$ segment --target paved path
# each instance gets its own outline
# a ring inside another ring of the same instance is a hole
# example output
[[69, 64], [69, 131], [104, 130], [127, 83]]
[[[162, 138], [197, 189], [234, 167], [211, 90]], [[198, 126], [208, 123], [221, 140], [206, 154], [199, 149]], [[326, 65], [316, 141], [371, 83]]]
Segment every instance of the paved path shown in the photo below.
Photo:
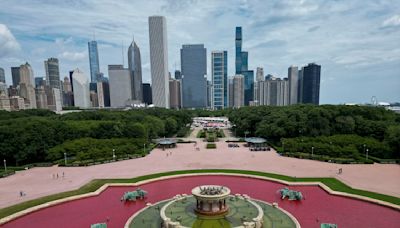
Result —
[[[283, 157], [274, 152], [250, 152], [246, 147], [234, 148], [229, 148], [225, 142], [217, 142], [217, 149], [205, 150], [205, 143], [198, 139], [198, 145], [201, 151], [196, 151], [194, 144], [178, 144], [177, 148], [163, 151], [155, 148], [147, 157], [88, 167], [61, 167], [35, 168], [25, 171], [21, 171], [9, 177], [0, 179], [0, 208], [48, 195], [76, 189], [93, 179], [106, 178], [130, 178], [153, 173], [177, 170], [192, 169], [209, 169], [213, 168], [224, 169], [241, 169], [262, 171], [300, 177], [335, 177], [353, 187], [400, 197], [400, 166], [379, 164], [365, 165], [342, 165]], [[59, 173], [59, 179], [53, 179], [51, 175]], [[336, 174], [339, 168], [344, 168], [341, 175]], [[27, 194], [23, 197], [18, 196], [21, 190]], [[64, 171], [66, 178], [61, 178]], [[168, 152], [173, 154], [167, 156]]]

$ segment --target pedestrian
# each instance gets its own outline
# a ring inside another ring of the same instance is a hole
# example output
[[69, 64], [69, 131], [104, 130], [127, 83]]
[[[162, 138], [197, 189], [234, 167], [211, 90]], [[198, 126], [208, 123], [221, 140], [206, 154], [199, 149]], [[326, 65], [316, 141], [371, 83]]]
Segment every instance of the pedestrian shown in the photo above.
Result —
[[58, 172], [56, 176], [58, 180], [59, 177]]
[[20, 197], [22, 197], [23, 196], [23, 192], [21, 190], [20, 192]]
[[65, 173], [63, 171], [62, 175], [63, 179], [65, 177]]

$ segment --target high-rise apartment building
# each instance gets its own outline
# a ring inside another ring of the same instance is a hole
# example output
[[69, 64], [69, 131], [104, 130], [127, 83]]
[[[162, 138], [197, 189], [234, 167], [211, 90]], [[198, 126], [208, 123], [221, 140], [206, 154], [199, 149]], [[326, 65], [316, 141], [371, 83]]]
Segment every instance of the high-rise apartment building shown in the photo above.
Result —
[[74, 97], [74, 103], [75, 107], [85, 108], [89, 108], [90, 106], [89, 82], [89, 81], [87, 77], [81, 70], [77, 68], [73, 71], [72, 76], [72, 85]]
[[257, 83], [259, 81], [263, 81], [264, 79], [264, 69], [261, 67], [257, 67], [256, 70], [256, 79]]
[[20, 81], [20, 67], [11, 67], [12, 83], [13, 87], [15, 87], [15, 88], [19, 85]]
[[109, 65], [108, 68], [109, 81], [110, 93], [110, 103], [111, 107], [125, 107], [128, 103], [132, 101], [132, 94], [131, 77], [131, 73], [129, 69], [123, 67], [123, 65]]
[[244, 76], [245, 84], [245, 105], [249, 105], [250, 101], [254, 100], [254, 71], [250, 70], [248, 70], [248, 52], [246, 52], [242, 51], [242, 28], [240, 27], [236, 27], [235, 44], [235, 66], [236, 74], [240, 74]]
[[139, 48], [134, 40], [133, 40], [131, 44], [128, 49], [128, 67], [131, 74], [132, 96], [132, 100], [134, 100], [142, 102], [143, 100], [142, 76], [141, 57]]
[[287, 78], [282, 79], [274, 77], [270, 74], [266, 79], [265, 81], [261, 81], [257, 82], [258, 84], [258, 91], [260, 99], [259, 101], [259, 105], [283, 106], [285, 106], [289, 104], [289, 82]]
[[152, 83], [152, 98], [154, 106], [159, 107], [169, 108], [169, 78], [168, 63], [167, 30], [166, 18], [162, 16], [150, 16], [149, 19], [149, 30], [150, 52], [151, 77]]
[[48, 60], [44, 61], [45, 70], [46, 74], [46, 83], [52, 88], [56, 88], [60, 89], [60, 79], [59, 66], [59, 62], [57, 58], [49, 58]]
[[190, 44], [186, 45], [183, 45], [180, 51], [181, 57], [181, 70], [183, 78], [182, 79], [182, 90], [183, 108], [203, 108], [207, 106], [207, 95], [206, 97], [207, 89], [207, 81], [206, 77], [207, 71], [207, 53], [206, 49], [203, 44]]
[[88, 42], [89, 64], [90, 62], [90, 75], [91, 81], [89, 82], [97, 82], [98, 77], [100, 73], [99, 62], [99, 58], [97, 45], [97, 41], [93, 40]]
[[22, 65], [19, 67], [20, 73], [19, 71], [20, 77], [19, 85], [21, 83], [29, 84], [30, 85], [34, 85], [34, 76], [32, 68], [28, 62], [25, 62], [27, 63]]
[[298, 90], [299, 82], [298, 71], [298, 67], [296, 66], [290, 66], [288, 69], [289, 90], [289, 104], [297, 104], [298, 102]]
[[302, 78], [302, 103], [309, 103], [317, 105], [319, 105], [320, 82], [320, 76], [321, 66], [314, 63], [310, 63], [302, 69], [303, 73]]
[[228, 86], [227, 69], [227, 65], [228, 59], [227, 51], [213, 51], [211, 54], [211, 63], [212, 85], [212, 109], [223, 109], [228, 107]]
[[6, 83], [5, 78], [5, 72], [3, 68], [0, 68], [0, 82], [5, 83]]
[[233, 77], [229, 77], [228, 80], [228, 105], [229, 107], [233, 107], [234, 105], [234, 90]]
[[181, 80], [174, 79], [170, 79], [169, 81], [170, 97], [170, 108], [176, 109], [180, 109], [181, 107]]

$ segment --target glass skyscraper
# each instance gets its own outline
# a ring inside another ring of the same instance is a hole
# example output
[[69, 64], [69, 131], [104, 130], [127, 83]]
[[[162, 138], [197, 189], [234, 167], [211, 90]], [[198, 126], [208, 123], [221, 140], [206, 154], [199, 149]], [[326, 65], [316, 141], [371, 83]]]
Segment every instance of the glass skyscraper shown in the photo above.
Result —
[[302, 79], [302, 103], [309, 103], [317, 105], [319, 105], [320, 82], [320, 76], [321, 66], [314, 63], [311, 63], [304, 67], [303, 66]]
[[207, 53], [206, 49], [203, 44], [197, 44], [193, 45], [183, 45], [181, 50], [181, 68], [183, 77], [182, 80], [182, 92], [183, 108], [203, 108], [207, 106], [207, 81], [205, 77], [207, 73], [207, 56], [206, 58]]
[[136, 43], [136, 42], [132, 41], [132, 42], [128, 49], [128, 65], [131, 75], [132, 97], [133, 100], [141, 101], [142, 103], [143, 99], [142, 77], [141, 57], [139, 48]]
[[212, 75], [212, 87], [213, 85], [212, 94], [212, 103], [211, 105], [213, 109], [223, 109], [228, 107], [228, 88], [227, 65], [228, 60], [227, 57], [227, 51], [214, 51], [211, 53]]
[[236, 74], [238, 75], [240, 74], [244, 76], [244, 80], [245, 82], [244, 87], [245, 93], [245, 97], [244, 101], [245, 105], [249, 105], [249, 102], [253, 100], [254, 92], [253, 94], [254, 88], [254, 71], [248, 70], [248, 52], [246, 52], [242, 51], [242, 28], [240, 27], [236, 27], [235, 46], [235, 66]]
[[89, 61], [90, 65], [90, 71], [91, 81], [92, 83], [97, 82], [97, 78], [100, 72], [99, 65], [99, 59], [98, 54], [97, 41], [93, 41], [95, 40], [88, 42]]
[[57, 58], [49, 58], [48, 60], [44, 61], [44, 64], [46, 72], [46, 82], [51, 88], [55, 88], [60, 89], [60, 79], [59, 66], [59, 62]]

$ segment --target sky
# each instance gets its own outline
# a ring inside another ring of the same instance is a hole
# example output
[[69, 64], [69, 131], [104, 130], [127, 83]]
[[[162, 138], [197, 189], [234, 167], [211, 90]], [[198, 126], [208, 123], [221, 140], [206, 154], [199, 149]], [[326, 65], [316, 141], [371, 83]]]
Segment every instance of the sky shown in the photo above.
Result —
[[392, 102], [400, 102], [400, 0], [218, 0], [65, 0], [61, 1], [49, 0], [0, 0], [0, 67], [5, 68], [7, 85], [12, 83], [10, 66], [18, 66], [28, 61], [32, 66], [36, 77], [45, 77], [44, 61], [51, 57], [59, 58], [61, 79], [71, 70], [79, 68], [90, 77], [87, 42], [95, 38], [98, 42], [100, 69], [107, 77], [107, 65], [127, 63], [127, 48], [134, 38], [141, 51], [143, 82], [151, 82], [150, 71], [148, 17], [155, 15], [166, 16], [167, 23], [169, 69], [171, 73], [180, 68], [180, 49], [183, 44], [204, 44], [207, 49], [208, 78], [210, 78], [211, 50], [228, 50], [228, 76], [234, 76], [235, 26], [242, 26], [243, 34], [243, 50], [249, 52], [249, 68], [255, 71], [257, 67], [264, 67], [264, 74], [270, 74], [280, 77], [287, 77], [287, 68], [292, 65], [304, 66], [312, 62], [322, 65], [321, 74], [320, 104], [368, 103], [374, 95], [379, 101]]

